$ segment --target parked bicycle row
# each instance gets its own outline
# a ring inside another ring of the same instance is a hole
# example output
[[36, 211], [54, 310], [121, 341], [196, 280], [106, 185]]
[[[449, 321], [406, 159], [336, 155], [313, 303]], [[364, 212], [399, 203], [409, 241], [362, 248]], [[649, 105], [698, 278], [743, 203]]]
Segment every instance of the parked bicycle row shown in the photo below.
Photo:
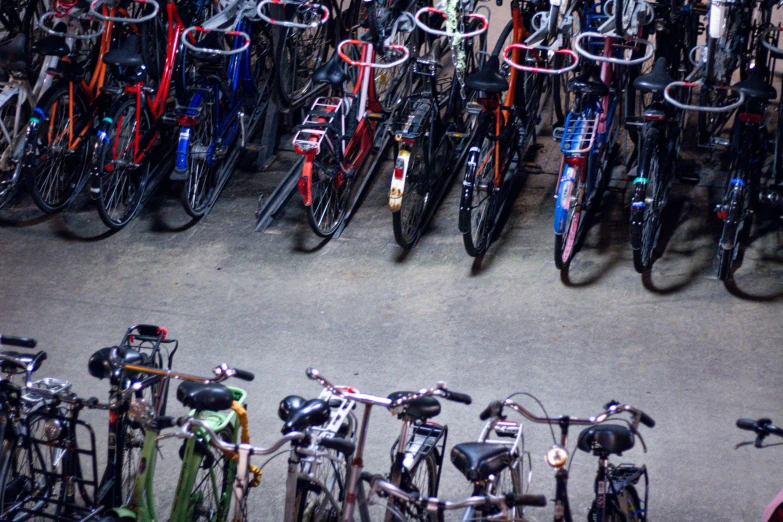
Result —
[[91, 196], [105, 225], [117, 229], [126, 225], [164, 179], [180, 185], [183, 206], [195, 218], [209, 213], [230, 175], [263, 127], [266, 140], [282, 131], [271, 111], [284, 107], [294, 128], [293, 148], [302, 158], [282, 187], [297, 187], [314, 233], [327, 238], [341, 234], [371, 177], [384, 171], [383, 153], [391, 150], [389, 205], [395, 239], [404, 248], [414, 248], [457, 175], [463, 171], [458, 224], [468, 255], [484, 255], [493, 240], [524, 159], [541, 133], [544, 115], [551, 113], [553, 134], [562, 149], [553, 214], [554, 258], [557, 269], [566, 269], [580, 249], [610, 180], [623, 133], [634, 146], [628, 166], [632, 174], [630, 240], [636, 270], [644, 274], [654, 262], [663, 213], [673, 181], [698, 183], [698, 167], [680, 160], [684, 133], [693, 119], [702, 157], [719, 156], [727, 166], [724, 192], [714, 211], [724, 225], [717, 250], [719, 279], [728, 279], [759, 207], [766, 204], [779, 214], [779, 192], [783, 184], [781, 132], [771, 132], [774, 73], [780, 29], [770, 21], [776, 0], [647, 1], [641, 0], [510, 0], [510, 19], [495, 42], [486, 42], [492, 12], [478, 0], [446, 0], [434, 5], [427, 0], [375, 1], [224, 0], [220, 2], [136, 0], [54, 0], [22, 0], [2, 6], [0, 17], [7, 41], [0, 45], [0, 67], [8, 74], [1, 98], [0, 208], [8, 202], [22, 183], [43, 212], [60, 212]]
[[[119, 345], [97, 351], [87, 362], [90, 375], [108, 383], [105, 399], [78, 397], [67, 380], [37, 377], [47, 352], [0, 351], [0, 373], [3, 449], [0, 459], [0, 520], [158, 520], [155, 472], [159, 464], [180, 468], [169, 520], [258, 520], [258, 514], [248, 509], [248, 498], [273, 488], [285, 490], [284, 521], [371, 521], [369, 506], [380, 506], [383, 520], [442, 521], [446, 511], [458, 510], [463, 520], [522, 520], [526, 508], [554, 506], [554, 520], [572, 520], [568, 494], [569, 430], [580, 427], [576, 448], [597, 458], [596, 489], [588, 520], [646, 521], [648, 482], [646, 466], [610, 463], [610, 457], [633, 449], [637, 438], [644, 445], [639, 426], [654, 427], [654, 420], [639, 409], [612, 401], [592, 417], [549, 416], [535, 397], [521, 392], [490, 403], [478, 416], [485, 423], [476, 440], [451, 446], [450, 460], [473, 488], [470, 497], [453, 501], [438, 488], [446, 454], [448, 427], [434, 420], [441, 412], [440, 399], [471, 405], [471, 396], [450, 390], [442, 382], [431, 388], [375, 395], [332, 383], [314, 367], [305, 373], [317, 386], [301, 388], [309, 397], [290, 395], [280, 400], [278, 412], [282, 437], [267, 447], [256, 446], [248, 431], [247, 391], [224, 383], [227, 379], [252, 380], [254, 374], [221, 364], [210, 377], [187, 375], [171, 369], [178, 345], [161, 326], [137, 325], [128, 329]], [[548, 426], [554, 443], [545, 456], [556, 478], [553, 491], [530, 491], [531, 455], [525, 448], [523, 420]], [[389, 469], [364, 469], [364, 452], [370, 429], [370, 411], [384, 408], [399, 421], [400, 434], [389, 439], [392, 460]], [[105, 470], [99, 475], [95, 430], [80, 417], [87, 408], [107, 411]], [[289, 452], [286, 482], [270, 485], [260, 479], [265, 458], [282, 450]], [[178, 459], [162, 461], [155, 457], [167, 439], [182, 439]], [[182, 381], [176, 391], [179, 412], [171, 416], [166, 393], [172, 380]], [[31, 349], [37, 346], [35, 340], [0, 336], [0, 344]], [[537, 403], [544, 416], [533, 414], [522, 403]]]

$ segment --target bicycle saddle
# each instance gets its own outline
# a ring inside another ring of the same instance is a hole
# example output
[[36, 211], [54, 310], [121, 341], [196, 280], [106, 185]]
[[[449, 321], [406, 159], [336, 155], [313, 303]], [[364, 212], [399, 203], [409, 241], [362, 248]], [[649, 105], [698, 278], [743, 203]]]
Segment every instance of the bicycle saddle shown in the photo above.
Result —
[[18, 71], [25, 71], [28, 67], [27, 57], [25, 51], [27, 39], [25, 34], [21, 33], [11, 39], [0, 44], [0, 68]]
[[511, 456], [507, 448], [502, 445], [478, 442], [456, 444], [451, 451], [451, 461], [459, 471], [463, 473], [468, 480], [473, 481], [486, 480], [490, 475], [499, 473], [511, 463]]
[[282, 429], [283, 435], [295, 431], [303, 431], [308, 428], [314, 426], [319, 426], [327, 422], [330, 417], [330, 407], [323, 399], [312, 399], [307, 401], [298, 408], [292, 411], [289, 415]]
[[205, 383], [190, 381], [184, 381], [179, 385], [176, 395], [178, 400], [185, 406], [193, 409], [197, 411], [220, 411], [230, 409], [234, 401], [234, 396], [230, 389], [223, 385], [218, 383]]
[[[88, 362], [88, 370], [91, 376], [100, 379], [115, 377], [113, 378], [118, 378], [123, 369], [111, 360], [111, 353], [114, 347], [107, 347], [96, 351], [90, 358]], [[119, 347], [117, 350], [117, 358], [124, 364], [129, 364], [143, 366], [148, 364], [149, 360], [148, 355], [135, 350]]]
[[[209, 33], [200, 41], [196, 44], [199, 48], [220, 50], [224, 50], [223, 43], [223, 34], [214, 31]], [[217, 64], [222, 62], [223, 56], [211, 53], [188, 50], [189, 55], [194, 59], [209, 64]]]
[[[438, 400], [430, 396], [423, 396], [407, 403], [406, 406], [406, 415], [412, 419], [425, 420], [437, 416], [440, 412], [441, 408]], [[414, 392], [404, 391], [391, 393], [388, 398], [393, 402]]]
[[316, 69], [313, 73], [313, 81], [317, 83], [328, 83], [335, 87], [339, 87], [351, 77], [343, 69], [343, 62], [336, 51], [327, 62]]
[[136, 67], [144, 65], [143, 58], [138, 51], [138, 47], [139, 39], [138, 35], [132, 34], [117, 48], [104, 53], [103, 60], [106, 64], [124, 67]]
[[593, 66], [583, 74], [568, 81], [567, 86], [567, 90], [580, 94], [594, 94], [598, 96], [607, 96], [609, 93], [609, 87], [600, 79], [600, 68]]
[[770, 100], [777, 97], [777, 91], [765, 80], [766, 68], [762, 66], [756, 66], [753, 70], [748, 78], [735, 84], [734, 87], [743, 92], [747, 97], [759, 100]]
[[601, 424], [586, 428], [580, 433], [577, 446], [581, 450], [587, 452], [592, 452], [599, 455], [604, 454], [604, 455], [613, 454], [620, 455], [625, 451], [631, 449], [635, 443], [633, 434], [628, 426], [617, 424]]
[[[64, 37], [50, 34], [43, 38], [34, 42], [32, 45], [32, 51], [35, 53], [47, 56], [56, 56], [61, 58], [70, 54], [70, 49], [68, 46]], [[54, 27], [54, 31], [64, 33], [68, 30], [64, 23], [60, 22]]]
[[656, 61], [651, 71], [646, 74], [638, 76], [634, 81], [633, 85], [638, 90], [647, 93], [662, 93], [669, 84], [675, 81], [669, 74], [667, 68], [667, 62], [664, 57], [660, 57]]
[[500, 65], [498, 56], [492, 55], [487, 61], [479, 72], [474, 73], [467, 77], [465, 82], [468, 88], [477, 91], [483, 91], [489, 93], [500, 93], [509, 90], [509, 85], [506, 79], [499, 71]]
[[278, 415], [281, 420], [285, 422], [288, 420], [292, 412], [302, 407], [306, 401], [302, 396], [291, 395], [284, 398], [280, 403], [278, 409]]
[[[11, 357], [18, 361], [25, 366], [36, 360], [37, 354], [19, 353], [14, 351], [4, 351], [1, 353], [6, 356]], [[0, 371], [7, 373], [13, 373], [22, 371], [20, 367], [7, 361], [0, 361]], [[33, 367], [33, 372], [38, 370], [40, 367], [42, 362], [47, 358], [45, 352], [39, 352], [44, 354], [41, 358], [36, 361]]]

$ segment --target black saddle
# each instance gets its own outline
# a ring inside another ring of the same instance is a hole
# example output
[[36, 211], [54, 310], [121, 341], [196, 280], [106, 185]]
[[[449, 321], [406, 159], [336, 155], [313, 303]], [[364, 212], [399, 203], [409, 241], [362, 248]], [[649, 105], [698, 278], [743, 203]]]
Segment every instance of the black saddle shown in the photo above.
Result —
[[483, 91], [489, 93], [499, 93], [507, 91], [510, 88], [506, 78], [499, 73], [500, 65], [498, 56], [492, 55], [487, 61], [479, 72], [474, 73], [467, 77], [465, 82], [468, 88], [477, 91]]
[[588, 71], [581, 75], [568, 81], [567, 86], [567, 90], [580, 94], [593, 94], [599, 96], [605, 96], [609, 94], [609, 87], [600, 79], [600, 68], [596, 67], [591, 67]]
[[[42, 357], [38, 358], [38, 354], [21, 353], [13, 351], [3, 350], [2, 354], [18, 361], [22, 365], [26, 366], [35, 361], [33, 368], [33, 372], [38, 370], [40, 367], [42, 362], [47, 358], [45, 352]], [[7, 373], [14, 373], [23, 371], [21, 367], [7, 361], [0, 361], [0, 371]]]
[[617, 424], [601, 424], [587, 428], [580, 433], [577, 446], [581, 450], [587, 452], [593, 452], [597, 454], [615, 454], [620, 455], [634, 446], [634, 436], [630, 429], [626, 426]]
[[[51, 34], [43, 38], [34, 42], [32, 46], [32, 51], [35, 53], [47, 56], [56, 56], [60, 58], [64, 57], [70, 54], [70, 49], [68, 46], [64, 37]], [[54, 27], [54, 31], [64, 33], [68, 30], [64, 23], [60, 22]]]
[[134, 34], [129, 36], [118, 48], [109, 51], [104, 54], [103, 60], [106, 64], [124, 67], [139, 67], [144, 65], [143, 57], [139, 54], [138, 50], [139, 37]]
[[[196, 44], [198, 48], [223, 50], [223, 33], [213, 31], [208, 33], [203, 39]], [[223, 56], [216, 54], [204, 52], [188, 50], [190, 57], [201, 62], [209, 64], [220, 64], [223, 60]]]
[[20, 33], [9, 40], [0, 44], [0, 68], [17, 71], [25, 71], [28, 67], [28, 60], [26, 54], [26, 49], [27, 39], [25, 34]]
[[335, 52], [327, 62], [316, 69], [313, 73], [312, 77], [314, 82], [319, 83], [328, 83], [335, 87], [339, 87], [351, 77], [345, 72], [342, 61], [337, 52]]
[[733, 86], [740, 90], [748, 97], [754, 99], [767, 101], [777, 97], [776, 89], [769, 84], [765, 79], [766, 73], [766, 68], [757, 65], [746, 80], [741, 81]]
[[280, 403], [278, 409], [278, 416], [282, 421], [286, 422], [290, 416], [292, 412], [302, 407], [306, 401], [302, 396], [291, 395], [284, 398]]
[[675, 81], [669, 74], [667, 68], [668, 67], [666, 59], [662, 57], [657, 59], [652, 69], [649, 73], [639, 76], [635, 79], [633, 85], [637, 90], [648, 93], [662, 93], [669, 84]]
[[[417, 420], [424, 420], [435, 417], [439, 414], [441, 409], [439, 401], [433, 397], [429, 396], [424, 396], [411, 401], [406, 404], [406, 415], [411, 418]], [[387, 397], [393, 402], [400, 398], [407, 396], [414, 392], [399, 391], [391, 394]]]
[[[111, 351], [115, 348], [107, 347], [96, 351], [91, 357], [88, 362], [88, 370], [91, 375], [99, 379], [110, 378], [118, 378], [123, 370], [111, 360]], [[146, 366], [149, 362], [149, 358], [147, 354], [123, 347], [117, 348], [117, 358], [124, 364], [128, 364], [140, 366]]]
[[507, 448], [502, 445], [478, 442], [456, 444], [451, 451], [451, 461], [459, 471], [463, 473], [468, 480], [473, 481], [487, 480], [490, 475], [499, 473], [511, 463], [511, 456]]
[[282, 429], [282, 433], [285, 434], [294, 431], [302, 431], [310, 427], [322, 425], [328, 421], [330, 417], [330, 408], [327, 402], [320, 399], [312, 399], [307, 401], [298, 408], [290, 412], [286, 421]]
[[234, 401], [233, 393], [227, 387], [217, 383], [203, 383], [191, 381], [184, 381], [177, 389], [177, 399], [185, 406], [193, 409], [197, 411], [220, 411], [230, 409]]

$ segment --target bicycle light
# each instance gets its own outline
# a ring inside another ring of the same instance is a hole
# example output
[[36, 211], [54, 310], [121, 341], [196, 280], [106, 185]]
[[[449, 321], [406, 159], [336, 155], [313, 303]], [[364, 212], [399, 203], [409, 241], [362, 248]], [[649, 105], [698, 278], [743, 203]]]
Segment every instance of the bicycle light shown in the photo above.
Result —
[[58, 419], [47, 419], [44, 424], [44, 435], [45, 439], [49, 441], [53, 441], [57, 440], [62, 432], [62, 428], [61, 423]]
[[568, 459], [568, 454], [567, 450], [563, 447], [558, 445], [554, 445], [546, 452], [545, 459], [547, 464], [554, 468], [559, 468], [563, 467], [566, 463]]
[[145, 423], [153, 418], [151, 404], [148, 404], [146, 400], [142, 398], [134, 398], [129, 405], [128, 416], [132, 422], [141, 423]]

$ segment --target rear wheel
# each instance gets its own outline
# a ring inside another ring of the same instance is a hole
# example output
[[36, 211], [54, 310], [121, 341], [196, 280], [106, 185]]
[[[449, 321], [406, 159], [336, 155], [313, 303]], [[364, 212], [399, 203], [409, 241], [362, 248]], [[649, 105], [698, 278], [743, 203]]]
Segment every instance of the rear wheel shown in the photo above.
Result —
[[321, 145], [321, 152], [311, 159], [305, 159], [303, 166], [303, 177], [310, 177], [312, 196], [312, 203], [307, 208], [308, 220], [314, 232], [321, 237], [331, 237], [337, 230], [341, 224], [347, 209], [348, 198], [350, 191], [350, 183], [340, 168], [340, 163], [328, 140], [324, 140]]
[[[605, 522], [640, 522], [645, 519], [644, 514], [638, 494], [634, 486], [630, 485], [619, 491], [607, 508]], [[595, 520], [597, 516], [598, 508], [597, 499], [594, 501], [588, 514], [588, 520]]]
[[427, 166], [425, 149], [428, 145], [423, 138], [416, 142], [412, 151], [407, 151], [409, 156], [404, 188], [401, 198], [400, 210], [392, 213], [394, 235], [397, 242], [402, 248], [412, 248], [421, 235], [421, 229], [430, 194], [430, 169], [437, 166]]
[[121, 229], [132, 219], [140, 208], [150, 169], [150, 161], [145, 157], [139, 162], [135, 156], [136, 140], [146, 134], [152, 126], [148, 110], [144, 107], [137, 107], [135, 98], [126, 97], [117, 101], [109, 112], [109, 117], [112, 122], [106, 131], [107, 141], [103, 143], [98, 152], [99, 187], [98, 210], [102, 221], [111, 229]]
[[577, 167], [565, 166], [566, 171], [561, 180], [556, 202], [555, 227], [559, 228], [558, 222], [562, 219], [564, 224], [563, 232], [555, 235], [554, 259], [556, 267], [561, 270], [568, 267], [576, 252], [583, 233], [585, 213], [583, 207], [586, 196], [585, 192], [586, 170], [584, 166]]
[[19, 110], [19, 125], [22, 126], [29, 118], [29, 105], [25, 104], [20, 109], [19, 104], [19, 95], [15, 94], [0, 107], [0, 120], [4, 129], [10, 134], [10, 142], [6, 137], [6, 133], [0, 133], [0, 210], [11, 201], [19, 185], [20, 165], [13, 162], [14, 144], [16, 138], [15, 131], [19, 131], [15, 124], [17, 114]]
[[313, 474], [316, 481], [300, 480], [297, 485], [294, 520], [296, 522], [339, 522], [341, 512], [341, 502], [344, 497], [346, 481], [346, 465], [344, 456], [332, 450], [325, 450], [331, 457], [319, 459], [317, 468], [313, 470], [313, 462], [302, 462], [302, 473]]
[[25, 148], [25, 181], [34, 203], [45, 213], [55, 213], [65, 208], [69, 202], [79, 181], [86, 171], [88, 149], [83, 139], [77, 143], [75, 134], [84, 119], [88, 117], [87, 110], [88, 102], [79, 88], [74, 86], [70, 95], [68, 82], [49, 89], [39, 103], [36, 113], [36, 118], [40, 117], [37, 132], [29, 136]]
[[[460, 207], [460, 229], [463, 234], [464, 245], [468, 254], [475, 257], [485, 253], [489, 245], [494, 222], [495, 174], [496, 165], [495, 156], [495, 143], [484, 136], [478, 149], [469, 153]], [[494, 128], [494, 115], [490, 124], [490, 128]]]
[[196, 126], [190, 129], [192, 134], [188, 146], [188, 176], [182, 186], [180, 197], [183, 206], [188, 214], [196, 219], [203, 216], [207, 209], [217, 186], [221, 163], [216, 157], [215, 140], [214, 108], [211, 101], [215, 97], [209, 93], [208, 97], [210, 101], [205, 101], [199, 112], [202, 116]]
[[[404, 476], [401, 485], [403, 490], [409, 493], [418, 493], [419, 498], [425, 497], [429, 498], [437, 496], [438, 456], [436, 450], [432, 450], [426, 457], [420, 460], [407, 476]], [[397, 504], [397, 508], [401, 510], [406, 521], [434, 522], [438, 522], [438, 515], [416, 506], [409, 504]]]
[[660, 170], [662, 158], [659, 129], [651, 128], [642, 143], [641, 158], [637, 177], [634, 181], [635, 189], [631, 207], [631, 244], [633, 253], [634, 267], [638, 273], [645, 273], [651, 266], [654, 251], [661, 228], [661, 214], [666, 203], [666, 197], [668, 189], [664, 174]]

